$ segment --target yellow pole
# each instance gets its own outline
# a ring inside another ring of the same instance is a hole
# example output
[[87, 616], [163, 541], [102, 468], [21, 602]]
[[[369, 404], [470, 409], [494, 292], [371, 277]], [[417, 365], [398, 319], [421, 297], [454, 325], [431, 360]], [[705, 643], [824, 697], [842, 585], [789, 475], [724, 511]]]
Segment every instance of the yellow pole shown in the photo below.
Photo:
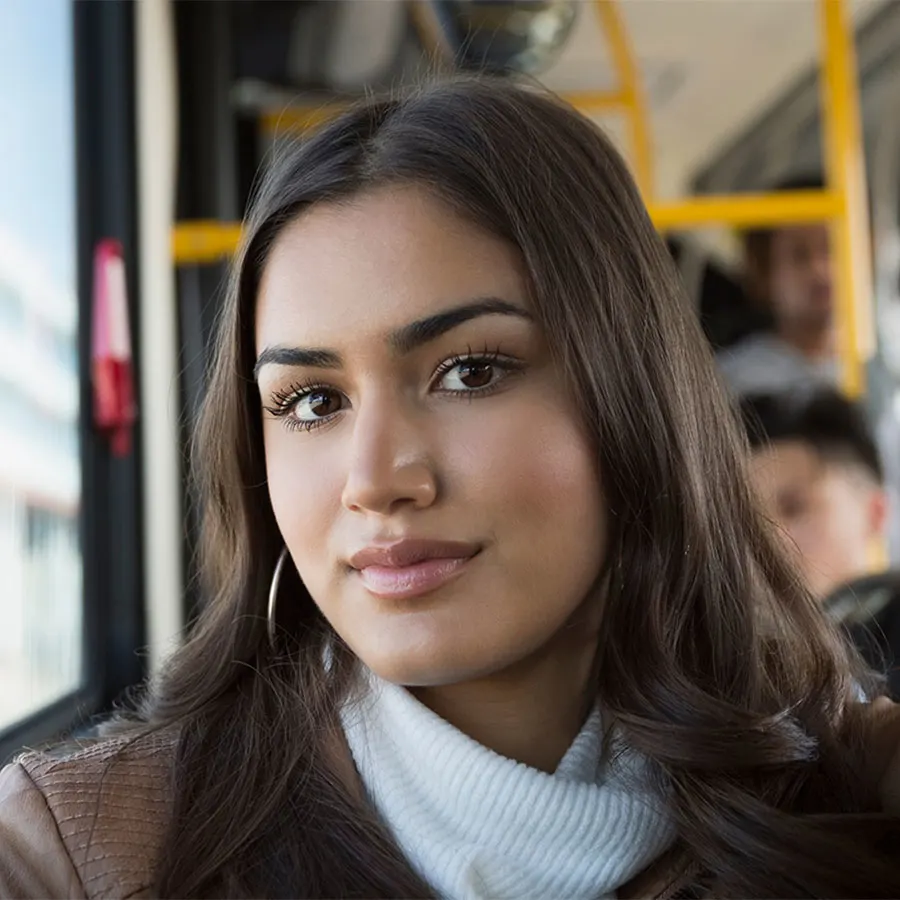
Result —
[[820, 81], [822, 104], [824, 157], [827, 185], [841, 199], [841, 214], [831, 219], [831, 237], [836, 287], [838, 345], [844, 390], [852, 397], [860, 396], [866, 388], [865, 364], [874, 351], [871, 278], [864, 156], [858, 102], [858, 89], [852, 27], [844, 0], [819, 0], [819, 13], [822, 38], [822, 65]]
[[212, 263], [232, 255], [236, 249], [241, 235], [241, 222], [224, 223], [213, 220], [178, 221], [173, 228], [171, 248], [173, 259], [176, 265], [195, 265]]
[[627, 95], [618, 90], [611, 91], [576, 91], [562, 92], [560, 96], [580, 112], [588, 116], [600, 113], [607, 113], [611, 111], [619, 111], [627, 107], [629, 100]]
[[673, 202], [650, 203], [648, 210], [657, 228], [662, 231], [678, 228], [695, 228], [718, 224], [741, 228], [774, 226], [827, 220], [841, 215], [842, 199], [833, 192], [812, 190], [765, 194], [704, 195]]
[[635, 179], [647, 203], [655, 197], [651, 146], [647, 126], [647, 112], [641, 83], [624, 24], [617, 6], [613, 0], [595, 0], [594, 4], [600, 24], [606, 35], [613, 63], [619, 82], [616, 95], [628, 117], [633, 166]]
[[[259, 117], [259, 124], [266, 133], [273, 135], [288, 133], [297, 133], [302, 134], [323, 125], [347, 109], [347, 103], [335, 101], [312, 105], [296, 104], [289, 107], [263, 111]], [[585, 115], [601, 114], [628, 108], [629, 96], [619, 91], [570, 91], [559, 94], [563, 99]]]
[[[842, 200], [836, 193], [828, 191], [799, 191], [768, 194], [706, 195], [673, 202], [650, 203], [647, 210], [659, 230], [695, 228], [719, 224], [740, 228], [774, 226], [795, 223], [826, 221], [840, 217], [843, 207]], [[235, 250], [240, 236], [241, 222], [199, 221], [177, 222], [172, 233], [172, 253], [176, 265], [209, 263], [229, 255]]]
[[322, 126], [344, 111], [346, 104], [335, 102], [307, 106], [299, 105], [263, 112], [258, 119], [263, 130], [270, 135], [277, 136], [287, 133], [293, 133], [302, 134], [307, 131]]

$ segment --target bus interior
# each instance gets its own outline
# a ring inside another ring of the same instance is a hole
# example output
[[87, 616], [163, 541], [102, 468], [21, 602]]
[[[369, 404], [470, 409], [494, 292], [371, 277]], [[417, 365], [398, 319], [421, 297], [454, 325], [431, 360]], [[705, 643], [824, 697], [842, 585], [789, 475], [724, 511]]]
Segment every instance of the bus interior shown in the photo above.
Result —
[[[893, 506], [885, 560], [900, 562], [900, 66], [900, 4], [891, 0], [619, 0], [547, 0], [543, 2], [452, 0], [105, 0], [8, 0], [0, 8], [0, 146], [6, 164], [0, 176], [0, 552], [5, 580], [0, 609], [0, 740], [4, 757], [96, 720], [160, 665], [202, 603], [193, 565], [199, 516], [186, 475], [190, 434], [203, 395], [207, 357], [227, 267], [258, 172], [283, 141], [315, 127], [356, 97], [456, 69], [515, 72], [555, 91], [598, 121], [628, 158], [652, 215], [665, 235], [707, 337], [717, 350], [764, 326], [742, 283], [740, 229], [813, 219], [828, 220], [840, 248], [841, 377], [847, 392], [862, 399], [878, 427]], [[775, 197], [767, 189], [786, 176], [824, 170], [825, 190]], [[113, 358], [131, 395], [106, 397], [98, 372]]]

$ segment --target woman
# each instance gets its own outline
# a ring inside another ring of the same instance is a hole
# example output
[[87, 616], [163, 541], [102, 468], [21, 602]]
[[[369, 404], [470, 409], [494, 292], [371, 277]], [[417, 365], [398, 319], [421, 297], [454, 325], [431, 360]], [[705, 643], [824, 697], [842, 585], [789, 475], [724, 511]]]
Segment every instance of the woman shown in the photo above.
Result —
[[[548, 97], [503, 83], [460, 81], [357, 106], [300, 147], [280, 153], [254, 199], [224, 310], [195, 456], [206, 516], [202, 561], [210, 601], [204, 614], [123, 735], [59, 759], [30, 756], [5, 772], [1, 869], [8, 895], [290, 897], [900, 896], [889, 797], [896, 715], [855, 703], [860, 684], [872, 699], [880, 690], [819, 613], [776, 548], [750, 501], [738, 441], [695, 321], [683, 304], [671, 267], [621, 159], [590, 123]], [[875, 741], [873, 714], [887, 722]]]

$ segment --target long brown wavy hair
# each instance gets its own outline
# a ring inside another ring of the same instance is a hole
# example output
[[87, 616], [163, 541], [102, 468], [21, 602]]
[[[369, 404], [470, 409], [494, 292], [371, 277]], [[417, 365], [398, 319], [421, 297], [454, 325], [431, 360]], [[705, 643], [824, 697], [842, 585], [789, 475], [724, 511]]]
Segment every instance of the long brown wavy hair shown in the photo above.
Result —
[[[281, 584], [275, 646], [266, 639], [267, 591], [282, 543], [267, 494], [259, 395], [253, 377], [255, 297], [269, 249], [285, 225], [311, 207], [384, 185], [414, 183], [434, 192], [464, 216], [517, 247], [529, 277], [533, 307], [594, 441], [611, 518], [604, 610], [597, 655], [597, 696], [627, 744], [648, 757], [656, 786], [677, 825], [680, 845], [718, 897], [900, 896], [900, 876], [878, 841], [891, 826], [859, 771], [863, 757], [858, 690], [880, 691], [798, 581], [754, 506], [745, 476], [742, 444], [697, 321], [684, 298], [672, 265], [620, 156], [593, 124], [551, 96], [506, 82], [465, 79], [434, 83], [402, 95], [367, 99], [300, 144], [279, 149], [254, 195], [221, 316], [208, 390], [196, 440], [196, 478], [203, 504], [202, 574], [207, 602], [187, 641], [146, 695], [142, 716], [149, 727], [178, 727], [173, 814], [158, 865], [156, 890], [161, 897], [423, 897], [432, 893], [340, 770], [338, 709], [353, 686], [356, 660], [331, 630], [291, 566]], [[333, 644], [333, 666], [322, 665], [325, 642]]]

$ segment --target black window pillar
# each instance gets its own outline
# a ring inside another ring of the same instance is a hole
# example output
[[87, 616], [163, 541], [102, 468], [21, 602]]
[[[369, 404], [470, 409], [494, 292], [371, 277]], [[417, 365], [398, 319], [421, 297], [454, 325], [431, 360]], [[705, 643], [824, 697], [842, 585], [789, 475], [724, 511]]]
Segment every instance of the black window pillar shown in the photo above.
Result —
[[82, 427], [83, 502], [82, 533], [88, 673], [97, 693], [99, 708], [104, 709], [126, 688], [145, 677], [143, 658], [137, 651], [145, 644], [141, 504], [141, 432], [140, 407], [129, 456], [118, 458], [112, 454], [107, 439], [92, 427], [91, 334], [94, 247], [103, 238], [114, 238], [122, 243], [126, 267], [136, 397], [139, 403], [140, 354], [136, 160], [135, 35], [135, 5], [128, 0], [106, 0], [102, 3], [74, 2], [75, 77], [79, 332]]

